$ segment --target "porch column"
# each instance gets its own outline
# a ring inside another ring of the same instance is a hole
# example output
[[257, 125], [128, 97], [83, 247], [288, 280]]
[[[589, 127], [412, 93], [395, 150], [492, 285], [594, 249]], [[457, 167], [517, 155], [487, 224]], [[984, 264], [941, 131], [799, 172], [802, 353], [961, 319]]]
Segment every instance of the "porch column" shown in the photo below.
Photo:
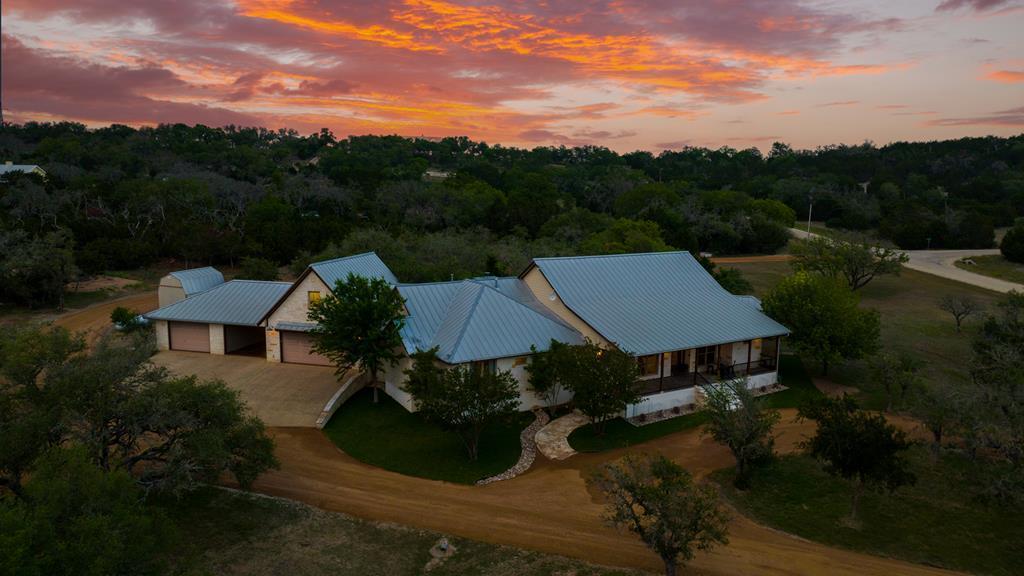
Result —
[[748, 346], [748, 350], [746, 366], [746, 374], [749, 378], [750, 373], [752, 353], [752, 339], [747, 341]]

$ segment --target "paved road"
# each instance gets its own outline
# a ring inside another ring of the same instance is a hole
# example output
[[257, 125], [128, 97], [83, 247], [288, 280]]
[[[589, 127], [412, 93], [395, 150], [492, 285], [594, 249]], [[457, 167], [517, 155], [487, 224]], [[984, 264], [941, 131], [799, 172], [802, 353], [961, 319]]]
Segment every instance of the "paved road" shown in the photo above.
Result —
[[[578, 455], [557, 463], [539, 456], [532, 470], [514, 479], [483, 486], [466, 486], [408, 477], [363, 464], [341, 452], [317, 430], [290, 428], [273, 430], [282, 469], [262, 475], [254, 487], [257, 491], [304, 501], [312, 505], [365, 518], [414, 526], [484, 541], [576, 557], [603, 564], [661, 571], [661, 562], [634, 537], [608, 527], [601, 522], [602, 503], [585, 487], [584, 476], [598, 463], [621, 456], [624, 451]], [[730, 544], [709, 553], [700, 553], [686, 573], [724, 575], [744, 574], [748, 576], [814, 574], [886, 576], [896, 574], [912, 576], [952, 574], [935, 568], [833, 548], [794, 537], [763, 526], [737, 514], [730, 524]], [[652, 441], [633, 450], [661, 451], [700, 476], [733, 463], [729, 452], [695, 430]], [[780, 451], [792, 451], [811, 425], [794, 423], [794, 410], [786, 410], [776, 430], [779, 435], [776, 446]]]
[[[969, 249], [965, 250], [910, 250], [905, 253], [910, 257], [905, 267], [937, 276], [999, 292], [1006, 293], [1014, 290], [1024, 292], [1024, 284], [1015, 283], [975, 273], [956, 267], [954, 263], [963, 258], [973, 256], [996, 255], [1001, 254], [998, 249]], [[801, 239], [818, 235], [795, 228], [790, 228], [790, 232], [796, 238]]]
[[1014, 290], [1024, 292], [1024, 285], [970, 272], [955, 266], [955, 262], [966, 257], [988, 255], [997, 255], [1001, 252], [997, 249], [977, 249], [973, 250], [928, 250], [907, 251], [910, 261], [904, 265], [908, 268], [977, 286], [999, 292], [1006, 293]]

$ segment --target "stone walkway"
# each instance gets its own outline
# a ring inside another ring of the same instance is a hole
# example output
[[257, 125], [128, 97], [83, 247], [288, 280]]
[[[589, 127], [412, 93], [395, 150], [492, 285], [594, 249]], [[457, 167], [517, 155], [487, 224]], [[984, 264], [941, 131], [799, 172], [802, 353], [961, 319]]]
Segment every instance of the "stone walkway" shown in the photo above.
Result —
[[581, 413], [574, 411], [551, 422], [542, 428], [536, 433], [535, 440], [537, 448], [544, 456], [552, 460], [563, 460], [576, 453], [568, 443], [568, 436], [574, 430], [588, 423], [589, 419]]
[[539, 430], [547, 424], [550, 419], [544, 410], [534, 410], [535, 420], [520, 433], [521, 448], [521, 455], [516, 464], [507, 470], [499, 474], [477, 481], [476, 485], [484, 485], [499, 481], [511, 479], [521, 474], [530, 468], [534, 462], [537, 448], [534, 439]]

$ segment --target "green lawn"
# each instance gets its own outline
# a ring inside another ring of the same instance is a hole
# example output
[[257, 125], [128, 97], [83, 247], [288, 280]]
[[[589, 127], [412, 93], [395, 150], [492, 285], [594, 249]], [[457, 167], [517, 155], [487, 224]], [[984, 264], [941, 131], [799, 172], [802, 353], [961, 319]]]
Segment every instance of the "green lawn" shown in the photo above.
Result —
[[[587, 425], [573, 431], [568, 438], [571, 447], [580, 452], [598, 452], [611, 449], [627, 447], [667, 435], [694, 428], [707, 422], [707, 415], [701, 412], [691, 414], [636, 427], [620, 417], [606, 423], [603, 435], [597, 435], [592, 425]], [[788, 389], [764, 397], [765, 405], [774, 408], [790, 408], [798, 406], [805, 397], [820, 394], [807, 374], [800, 359], [795, 356], [782, 356], [780, 364], [780, 379]]]
[[378, 467], [412, 476], [468, 484], [504, 471], [517, 462], [521, 451], [519, 433], [534, 419], [531, 413], [520, 413], [509, 422], [494, 425], [485, 430], [479, 446], [479, 459], [475, 462], [469, 460], [464, 446], [459, 436], [426, 422], [418, 415], [407, 411], [393, 399], [382, 393], [378, 404], [372, 404], [372, 391], [366, 388], [342, 405], [324, 429], [324, 433], [342, 450], [356, 459]]
[[1015, 263], [1007, 260], [1001, 255], [991, 255], [987, 256], [975, 256], [970, 258], [974, 263], [974, 265], [967, 264], [962, 260], [955, 263], [957, 267], [967, 271], [1008, 281], [1024, 284], [1024, 264]]
[[[923, 363], [922, 375], [926, 381], [939, 381], [965, 383], [969, 381], [970, 338], [980, 323], [981, 315], [967, 319], [963, 334], [957, 334], [952, 316], [937, 307], [943, 295], [951, 294], [969, 296], [991, 310], [1003, 296], [994, 292], [904, 268], [900, 276], [885, 276], [877, 278], [859, 292], [862, 306], [876, 309], [880, 312], [882, 321], [881, 342], [883, 349], [911, 354]], [[730, 264], [742, 271], [755, 287], [755, 294], [762, 296], [783, 277], [792, 273], [790, 265], [784, 261]], [[830, 368], [829, 378], [840, 384], [857, 387], [862, 386], [868, 377], [868, 365], [866, 361], [842, 362]], [[874, 394], [861, 396], [860, 401], [866, 408], [882, 408], [881, 396]], [[818, 375], [819, 367], [807, 361], [808, 371]], [[784, 341], [783, 352], [788, 352]]]
[[[229, 574], [287, 574], [291, 576], [309, 576], [327, 574], [334, 576], [411, 576], [423, 574], [425, 565], [430, 559], [429, 550], [442, 535], [395, 525], [370, 522], [288, 501], [208, 488], [186, 496], [180, 500], [173, 499], [159, 505], [176, 528], [177, 537], [164, 541], [169, 575], [194, 576]], [[440, 576], [490, 575], [535, 576], [558, 574], [575, 574], [579, 576], [641, 576], [641, 572], [610, 569], [560, 557], [448, 536], [457, 553], [428, 574]]]
[[734, 468], [716, 472], [713, 477], [721, 484], [726, 495], [745, 514], [773, 527], [818, 542], [925, 564], [984, 574], [1003, 575], [1024, 574], [1024, 512], [981, 502], [975, 498], [972, 482], [966, 474], [971, 464], [960, 456], [947, 454], [937, 465], [932, 463], [926, 447], [916, 447], [910, 450], [911, 465], [918, 479], [916, 486], [902, 488], [890, 496], [869, 492], [862, 497], [861, 517], [862, 525], [859, 529], [851, 528], [845, 520], [849, 513], [850, 485], [826, 474], [815, 460], [803, 455], [786, 456], [755, 474], [749, 491], [737, 491], [731, 485]]

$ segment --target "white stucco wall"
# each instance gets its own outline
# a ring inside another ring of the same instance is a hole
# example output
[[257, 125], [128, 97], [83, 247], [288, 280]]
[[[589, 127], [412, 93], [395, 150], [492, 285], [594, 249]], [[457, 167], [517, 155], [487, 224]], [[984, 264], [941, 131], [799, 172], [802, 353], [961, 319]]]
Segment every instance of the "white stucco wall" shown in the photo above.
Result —
[[287, 297], [268, 318], [268, 326], [274, 328], [278, 322], [295, 322], [304, 323], [308, 322], [308, 291], [319, 291], [322, 297], [328, 296], [331, 292], [323, 281], [314, 273], [310, 273], [301, 280]]
[[210, 343], [209, 350], [211, 354], [218, 355], [224, 355], [225, 351], [224, 334], [224, 326], [221, 324], [209, 324], [209, 339]]
[[670, 391], [645, 397], [638, 403], [627, 406], [625, 414], [627, 418], [689, 404], [694, 403], [696, 396], [694, 387]]
[[404, 356], [397, 364], [386, 369], [380, 377], [384, 383], [384, 391], [391, 397], [398, 402], [410, 412], [416, 411], [411, 396], [401, 389], [406, 377], [404, 371], [410, 368], [412, 364], [412, 360], [408, 356]]
[[156, 344], [158, 350], [169, 350], [169, 331], [168, 322], [164, 320], [155, 320], [155, 326]]

